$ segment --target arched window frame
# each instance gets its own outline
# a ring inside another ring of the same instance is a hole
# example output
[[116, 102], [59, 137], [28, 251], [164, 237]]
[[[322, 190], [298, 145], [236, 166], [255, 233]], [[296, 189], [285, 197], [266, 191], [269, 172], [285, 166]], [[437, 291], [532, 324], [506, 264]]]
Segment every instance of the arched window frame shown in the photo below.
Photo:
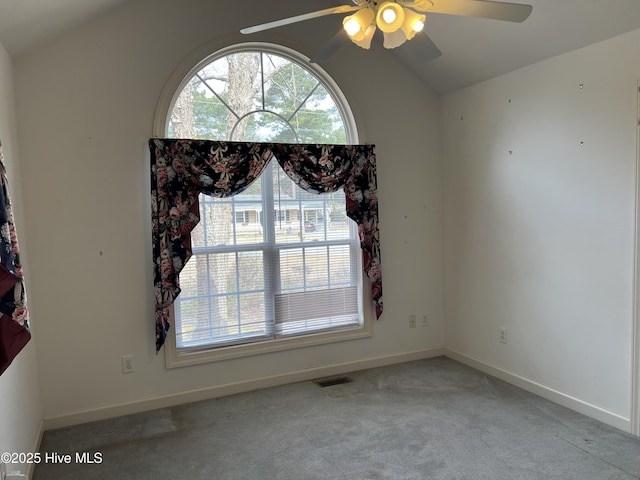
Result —
[[203, 49], [209, 53], [212, 47], [204, 47], [198, 50], [185, 59], [172, 74], [162, 92], [155, 113], [153, 130], [154, 136], [160, 137], [165, 136], [169, 126], [170, 114], [174, 107], [179, 94], [194, 75], [206, 65], [217, 59], [233, 53], [248, 51], [261, 51], [289, 57], [308, 70], [321, 81], [323, 85], [333, 97], [344, 121], [347, 143], [356, 145], [360, 140], [359, 130], [351, 107], [346, 97], [334, 79], [323, 69], [316, 64], [310, 63], [308, 57], [288, 47], [271, 43], [259, 42], [245, 42], [221, 48], [212, 53], [203, 54]]
[[[259, 51], [288, 57], [313, 74], [333, 97], [343, 119], [347, 143], [356, 145], [359, 139], [358, 130], [354, 115], [347, 99], [335, 81], [320, 67], [310, 63], [307, 57], [296, 51], [287, 47], [270, 43], [258, 42], [247, 42], [223, 47], [210, 54], [212, 48], [206, 46], [195, 52], [183, 61], [173, 73], [164, 88], [158, 103], [154, 120], [154, 135], [160, 137], [166, 136], [170, 120], [170, 116], [178, 96], [193, 75], [209, 63], [232, 53], [247, 51]], [[179, 355], [176, 348], [175, 334], [170, 334], [165, 345], [166, 363], [168, 368], [178, 367], [290, 349], [367, 337], [372, 336], [372, 322], [375, 317], [367, 280], [364, 276], [360, 283], [363, 318], [362, 328], [340, 331], [334, 331], [304, 336], [264, 341], [254, 344], [237, 345], [232, 348], [216, 349]]]

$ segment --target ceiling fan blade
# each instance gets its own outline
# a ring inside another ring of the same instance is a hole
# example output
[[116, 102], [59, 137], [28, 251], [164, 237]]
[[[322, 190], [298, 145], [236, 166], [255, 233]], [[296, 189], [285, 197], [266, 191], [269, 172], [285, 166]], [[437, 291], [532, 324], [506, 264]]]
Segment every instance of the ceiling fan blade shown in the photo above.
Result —
[[428, 62], [440, 56], [441, 52], [438, 48], [425, 33], [419, 33], [412, 40], [408, 41], [399, 48], [394, 49], [390, 51], [395, 55], [406, 65], [408, 69], [412, 71], [419, 77], [429, 82], [430, 74], [429, 66]]
[[243, 34], [250, 34], [299, 22], [315, 18], [333, 14], [347, 13], [361, 9], [363, 7], [359, 5], [342, 5], [308, 13], [273, 21], [249, 27], [244, 28], [239, 31]]
[[427, 33], [423, 31], [415, 35], [413, 39], [403, 44], [402, 48], [394, 49], [394, 53], [396, 53], [408, 63], [411, 64], [424, 64], [439, 57], [443, 54], [427, 34]]
[[[527, 19], [534, 8], [530, 5], [484, 0], [433, 0], [433, 5], [423, 11], [429, 13], [438, 13], [465, 16], [479, 17], [500, 20], [515, 22], [521, 22]], [[410, 7], [410, 1], [405, 4]], [[417, 3], [423, 3], [418, 1]]]
[[342, 27], [332, 38], [324, 49], [316, 54], [310, 58], [309, 63], [321, 63], [325, 61], [329, 58], [343, 45], [350, 39]]

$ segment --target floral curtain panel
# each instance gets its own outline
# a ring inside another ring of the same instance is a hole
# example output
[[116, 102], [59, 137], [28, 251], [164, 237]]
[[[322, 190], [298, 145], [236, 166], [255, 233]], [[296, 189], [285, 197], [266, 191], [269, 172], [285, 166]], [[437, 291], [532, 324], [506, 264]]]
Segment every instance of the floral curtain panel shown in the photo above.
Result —
[[29, 329], [28, 314], [18, 242], [15, 227], [11, 202], [3, 159], [2, 150], [0, 145], [0, 287], [0, 375], [5, 371], [31, 338]]
[[343, 187], [345, 194], [347, 215], [357, 223], [363, 256], [363, 268], [371, 283], [372, 298], [378, 319], [383, 309], [379, 237], [376, 168], [374, 145], [323, 145], [229, 142], [202, 140], [168, 139], [152, 138], [149, 142], [151, 158], [152, 229], [154, 272], [156, 339], [156, 351], [160, 350], [168, 333], [170, 307], [180, 291], [178, 275], [191, 255], [191, 232], [200, 220], [198, 194], [203, 193], [217, 197], [225, 197], [241, 193], [258, 178], [271, 159], [275, 158], [290, 178], [304, 190], [319, 193], [334, 192]]

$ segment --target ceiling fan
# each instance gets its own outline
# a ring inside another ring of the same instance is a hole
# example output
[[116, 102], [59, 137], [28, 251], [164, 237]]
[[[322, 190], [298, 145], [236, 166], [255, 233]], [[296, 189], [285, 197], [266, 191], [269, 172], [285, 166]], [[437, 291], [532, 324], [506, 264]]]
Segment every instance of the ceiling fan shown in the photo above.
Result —
[[485, 0], [353, 0], [354, 5], [342, 5], [265, 23], [241, 29], [241, 33], [250, 34], [328, 15], [351, 13], [343, 19], [343, 26], [324, 50], [309, 60], [313, 63], [318, 63], [327, 59], [348, 39], [364, 49], [369, 49], [376, 30], [383, 31], [383, 46], [388, 49], [396, 48], [419, 34], [421, 39], [419, 58], [423, 61], [432, 60], [442, 54], [424, 31], [425, 14], [443, 14], [486, 18], [514, 22], [521, 22], [527, 19], [533, 10], [531, 5]]

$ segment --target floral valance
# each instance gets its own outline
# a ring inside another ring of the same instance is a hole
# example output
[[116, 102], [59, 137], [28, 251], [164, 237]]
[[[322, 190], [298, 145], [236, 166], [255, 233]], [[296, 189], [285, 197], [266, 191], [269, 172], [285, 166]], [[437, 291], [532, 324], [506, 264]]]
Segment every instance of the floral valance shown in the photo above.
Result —
[[170, 139], [151, 138], [149, 142], [151, 157], [152, 235], [154, 271], [156, 342], [157, 352], [163, 346], [170, 325], [169, 314], [171, 305], [180, 292], [179, 273], [191, 256], [191, 232], [200, 220], [198, 196], [202, 193], [217, 197], [225, 197], [241, 193], [256, 180], [273, 157], [291, 179], [304, 190], [320, 193], [334, 192], [341, 188], [345, 191], [347, 215], [357, 223], [363, 256], [363, 269], [371, 283], [371, 291], [378, 318], [382, 312], [382, 286], [380, 265], [381, 260], [379, 239], [376, 164], [373, 145], [324, 145], [229, 142], [202, 140]]

